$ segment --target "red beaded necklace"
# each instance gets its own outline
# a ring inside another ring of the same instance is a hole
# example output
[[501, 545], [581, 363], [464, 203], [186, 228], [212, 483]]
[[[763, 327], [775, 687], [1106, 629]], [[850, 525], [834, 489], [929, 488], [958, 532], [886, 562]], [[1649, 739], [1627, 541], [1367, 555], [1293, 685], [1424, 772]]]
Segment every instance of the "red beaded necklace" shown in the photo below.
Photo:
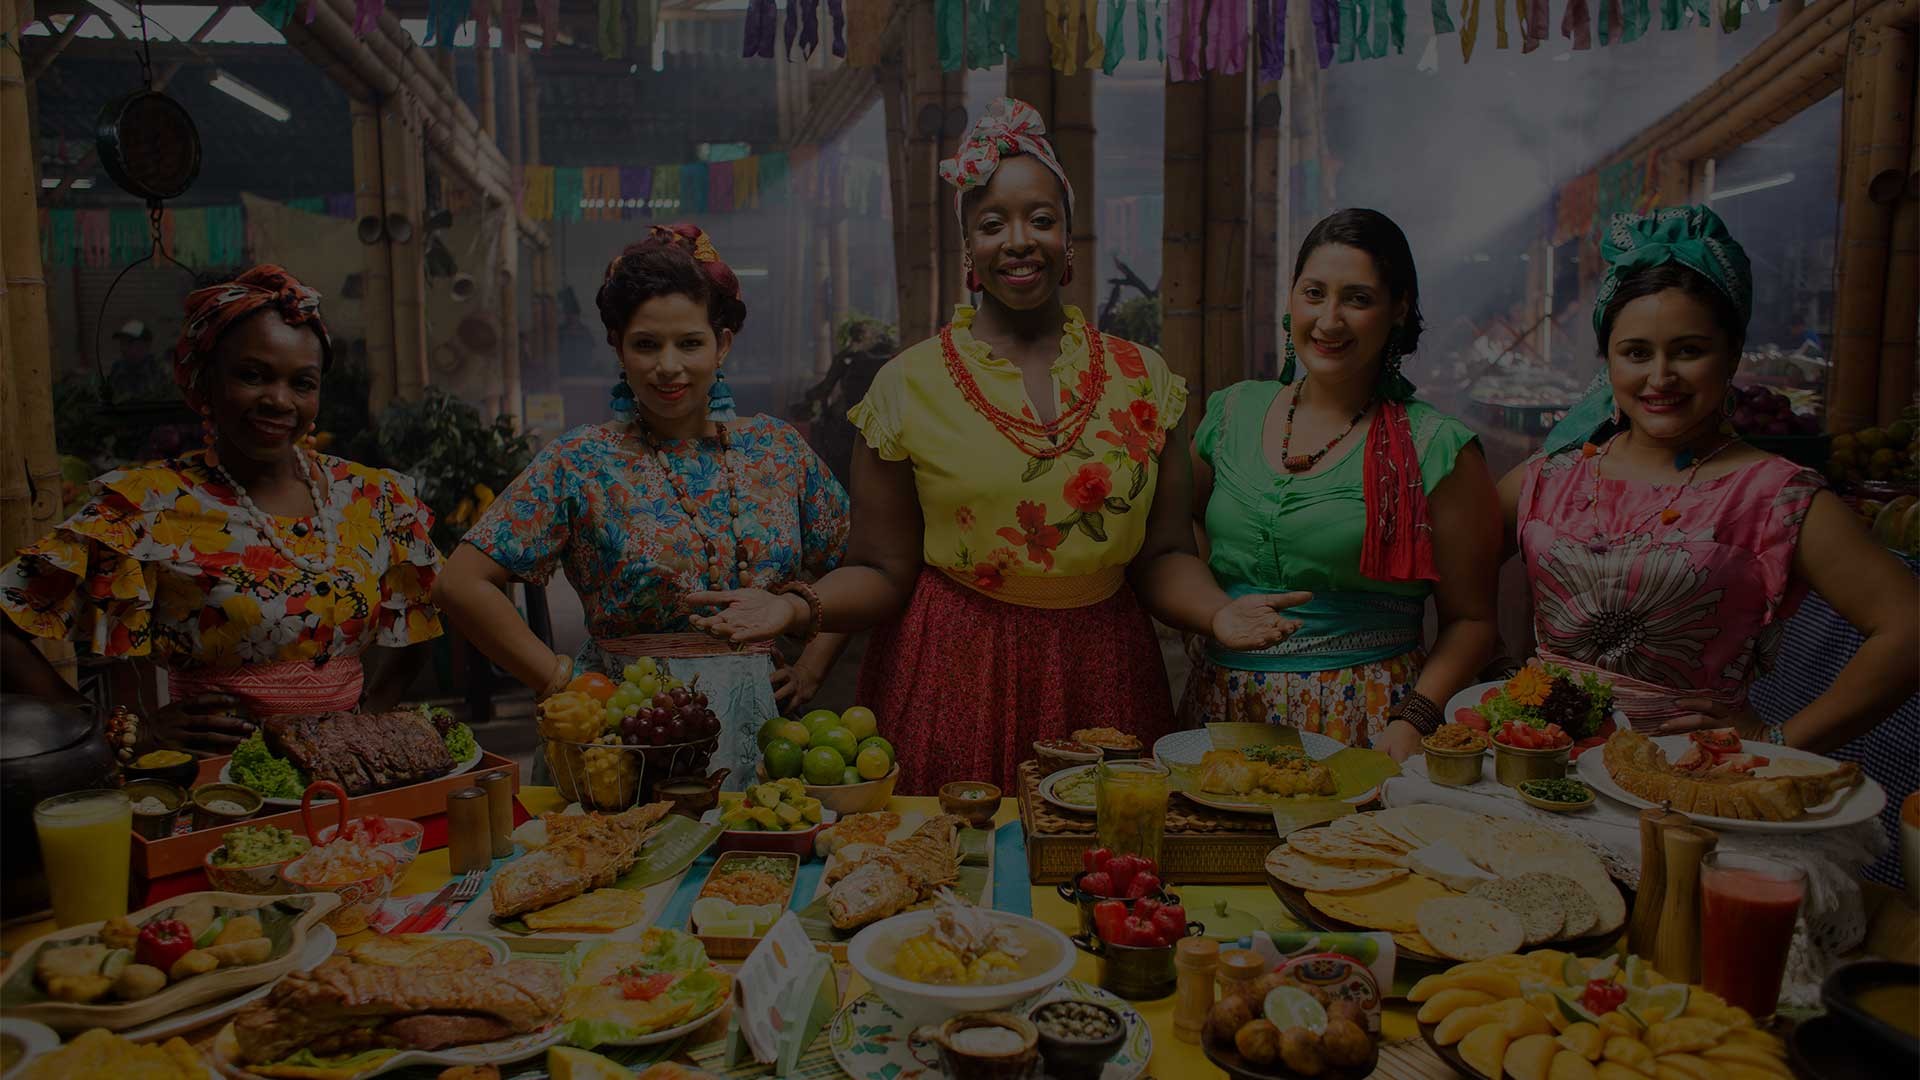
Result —
[[[687, 516], [691, 527], [707, 549], [709, 573], [703, 581], [706, 588], [740, 588], [750, 567], [745, 547], [739, 536], [740, 501], [737, 488], [738, 471], [729, 464], [731, 447], [726, 425], [716, 424], [716, 435], [719, 446], [719, 466], [727, 481], [729, 526], [728, 535], [714, 536], [707, 530], [700, 509], [671, 464], [671, 455], [644, 422], [636, 418], [633, 422], [650, 451], [649, 459], [663, 474], [668, 487]], [[724, 549], [729, 538], [733, 545], [735, 572], [729, 576]]]
[[1309, 455], [1295, 456], [1290, 453], [1291, 438], [1293, 433], [1295, 416], [1304, 390], [1304, 381], [1296, 391], [1287, 413], [1281, 449], [1283, 466], [1290, 473], [1299, 473], [1311, 470], [1338, 444], [1352, 432], [1374, 403], [1371, 398], [1357, 411], [1347, 425], [1319, 450]]
[[947, 372], [969, 406], [986, 418], [999, 432], [1029, 457], [1049, 460], [1061, 456], [1076, 446], [1100, 404], [1109, 375], [1105, 363], [1101, 335], [1091, 327], [1086, 328], [1088, 345], [1090, 382], [1086, 394], [1051, 422], [1043, 424], [1034, 418], [1012, 414], [994, 405], [987, 399], [968, 369], [953, 340], [953, 326], [942, 327], [940, 337]]

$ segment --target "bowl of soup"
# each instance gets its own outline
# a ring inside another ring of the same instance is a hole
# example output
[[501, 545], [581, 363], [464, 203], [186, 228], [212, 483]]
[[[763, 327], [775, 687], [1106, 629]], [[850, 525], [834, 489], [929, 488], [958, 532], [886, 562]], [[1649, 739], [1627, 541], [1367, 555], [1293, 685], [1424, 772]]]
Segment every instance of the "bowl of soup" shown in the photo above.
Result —
[[936, 910], [923, 910], [896, 915], [863, 929], [847, 945], [847, 960], [883, 1000], [913, 1026], [938, 1023], [962, 1013], [999, 1011], [1050, 989], [1071, 971], [1077, 956], [1067, 935], [1035, 919], [992, 910], [981, 913], [1021, 947], [1022, 956], [962, 964], [963, 972], [924, 963], [922, 945], [935, 929]]

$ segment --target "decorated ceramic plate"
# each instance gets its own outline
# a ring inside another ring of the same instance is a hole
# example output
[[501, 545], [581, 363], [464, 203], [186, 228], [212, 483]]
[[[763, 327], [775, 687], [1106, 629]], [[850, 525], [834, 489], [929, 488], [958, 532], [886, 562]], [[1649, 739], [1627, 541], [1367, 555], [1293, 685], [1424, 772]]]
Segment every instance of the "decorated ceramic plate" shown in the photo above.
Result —
[[[941, 1077], [939, 1062], [933, 1047], [914, 1040], [899, 1014], [869, 991], [838, 1011], [829, 1029], [829, 1043], [837, 1063], [856, 1080], [915, 1080]], [[1059, 1000], [1078, 1000], [1103, 1005], [1121, 1014], [1127, 1026], [1126, 1042], [1101, 1073], [1101, 1080], [1132, 1080], [1143, 1075], [1153, 1050], [1152, 1036], [1143, 1017], [1132, 1007], [1110, 992], [1067, 978], [1043, 995], [1010, 1010], [1025, 1015], [1043, 1003]]]
[[[1197, 766], [1207, 752], [1215, 748], [1211, 734], [1206, 727], [1171, 733], [1157, 740], [1153, 747], [1153, 757], [1170, 768], [1177, 766]], [[1311, 760], [1321, 760], [1331, 756], [1346, 747], [1340, 741], [1317, 733], [1301, 731], [1297, 733], [1303, 750]]]
[[[1785, 821], [1754, 820], [1688, 813], [1689, 820], [1708, 827], [1761, 832], [1812, 832], [1843, 827], [1876, 818], [1886, 806], [1887, 792], [1872, 778], [1863, 777], [1860, 784], [1808, 809], [1801, 818]], [[1803, 750], [1750, 740], [1742, 742], [1742, 752], [1768, 759], [1779, 773], [1821, 771], [1838, 767], [1842, 762]], [[1623, 789], [1608, 771], [1602, 753], [1584, 754], [1574, 763], [1577, 777], [1597, 792], [1634, 808], [1648, 808], [1657, 805]], [[1686, 735], [1652, 737], [1651, 741], [1666, 752], [1671, 761], [1687, 751], [1691, 741]], [[1756, 772], [1767, 775], [1767, 768]]]
[[13, 1042], [18, 1055], [12, 1062], [0, 1070], [5, 1075], [11, 1075], [34, 1058], [58, 1048], [61, 1044], [60, 1036], [52, 1029], [34, 1021], [13, 1017], [0, 1017], [0, 1037]]
[[[456, 762], [452, 770], [445, 774], [449, 776], [464, 773], [476, 767], [484, 754], [476, 740], [475, 750], [467, 757]], [[263, 797], [263, 805], [270, 807], [300, 808], [302, 802], [301, 798]], [[222, 765], [217, 779], [223, 783], [233, 783], [230, 775], [231, 765], [230, 761]], [[316, 796], [316, 802], [322, 801]]]
[[1077, 813], [1094, 813], [1096, 806], [1093, 791], [1092, 773], [1096, 766], [1089, 764], [1069, 767], [1050, 774], [1041, 780], [1037, 788], [1038, 794], [1048, 803], [1058, 808]]
[[[122, 1033], [123, 1037], [136, 1041], [153, 1041], [190, 1031], [237, 1012], [246, 1005], [267, 995], [279, 980], [273, 980], [237, 997], [196, 1009], [185, 1010]], [[293, 971], [310, 971], [331, 956], [337, 943], [336, 933], [322, 922], [310, 929]]]

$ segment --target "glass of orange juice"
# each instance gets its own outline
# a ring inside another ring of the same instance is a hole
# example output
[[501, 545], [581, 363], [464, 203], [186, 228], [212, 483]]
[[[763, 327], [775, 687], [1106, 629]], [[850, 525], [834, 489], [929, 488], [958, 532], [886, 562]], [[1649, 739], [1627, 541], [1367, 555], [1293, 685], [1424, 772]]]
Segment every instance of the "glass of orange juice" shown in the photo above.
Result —
[[1095, 766], [1096, 826], [1099, 844], [1115, 854], [1135, 854], [1159, 863], [1169, 800], [1169, 769], [1151, 759], [1122, 759], [1102, 762]]
[[64, 927], [109, 919], [127, 913], [132, 826], [131, 803], [122, 791], [101, 789], [79, 791], [49, 798], [36, 805], [33, 814], [57, 926]]

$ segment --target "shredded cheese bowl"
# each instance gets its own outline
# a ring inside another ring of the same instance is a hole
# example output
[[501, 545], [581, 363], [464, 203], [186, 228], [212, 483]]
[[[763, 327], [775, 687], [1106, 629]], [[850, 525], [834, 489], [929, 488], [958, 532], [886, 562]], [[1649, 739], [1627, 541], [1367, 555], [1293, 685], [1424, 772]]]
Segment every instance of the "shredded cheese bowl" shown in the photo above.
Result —
[[989, 910], [985, 915], [1010, 932], [1026, 950], [1017, 962], [1018, 977], [1001, 981], [984, 981], [971, 984], [924, 982], [899, 974], [898, 964], [909, 954], [909, 942], [925, 939], [934, 926], [937, 912], [925, 909], [894, 916], [866, 927], [847, 944], [847, 961], [910, 1026], [940, 1022], [959, 1013], [1000, 1010], [1048, 990], [1071, 972], [1077, 954], [1068, 938], [1059, 931], [1035, 919]]

